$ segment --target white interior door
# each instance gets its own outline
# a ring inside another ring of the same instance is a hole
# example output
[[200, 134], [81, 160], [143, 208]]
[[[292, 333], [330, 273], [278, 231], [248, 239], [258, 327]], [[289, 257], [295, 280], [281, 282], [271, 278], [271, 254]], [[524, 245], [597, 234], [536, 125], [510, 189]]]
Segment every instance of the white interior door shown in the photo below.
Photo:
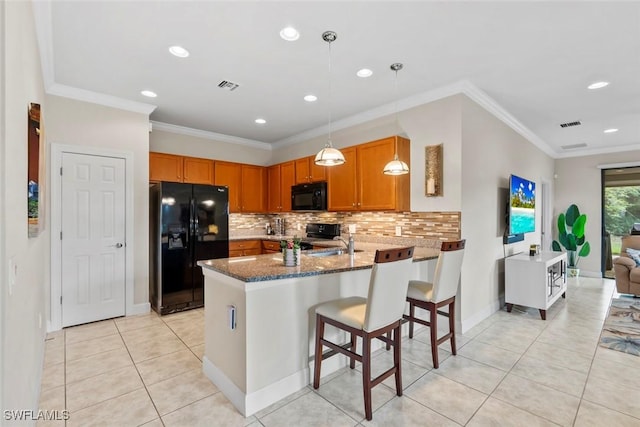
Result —
[[62, 156], [61, 203], [62, 230], [61, 257], [62, 327], [70, 326], [125, 315], [125, 159], [112, 157], [64, 152]]

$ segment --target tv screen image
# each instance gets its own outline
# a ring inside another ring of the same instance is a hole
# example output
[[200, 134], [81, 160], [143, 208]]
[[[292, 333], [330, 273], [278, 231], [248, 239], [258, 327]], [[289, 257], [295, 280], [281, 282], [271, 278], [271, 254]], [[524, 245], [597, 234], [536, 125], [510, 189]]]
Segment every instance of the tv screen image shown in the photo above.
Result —
[[511, 175], [510, 180], [509, 220], [509, 234], [521, 234], [535, 231], [535, 182], [533, 182], [515, 175]]

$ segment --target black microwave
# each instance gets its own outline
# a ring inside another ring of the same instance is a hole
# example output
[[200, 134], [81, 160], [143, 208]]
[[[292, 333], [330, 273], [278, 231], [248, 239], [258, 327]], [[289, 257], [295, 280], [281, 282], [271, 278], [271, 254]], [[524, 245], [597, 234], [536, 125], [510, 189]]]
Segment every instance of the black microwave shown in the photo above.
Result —
[[327, 211], [327, 182], [315, 182], [317, 183], [302, 184], [291, 186], [291, 205], [293, 211]]

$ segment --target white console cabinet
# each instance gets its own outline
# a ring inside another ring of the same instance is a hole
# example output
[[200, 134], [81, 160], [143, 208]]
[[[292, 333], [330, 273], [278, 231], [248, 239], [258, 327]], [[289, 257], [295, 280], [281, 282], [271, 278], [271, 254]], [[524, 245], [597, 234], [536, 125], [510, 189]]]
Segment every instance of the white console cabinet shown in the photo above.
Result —
[[532, 257], [527, 252], [508, 257], [505, 261], [505, 300], [508, 313], [512, 310], [514, 304], [530, 307], [538, 308], [542, 319], [546, 321], [546, 311], [560, 296], [565, 297], [567, 285], [567, 257], [565, 252], [543, 252]]

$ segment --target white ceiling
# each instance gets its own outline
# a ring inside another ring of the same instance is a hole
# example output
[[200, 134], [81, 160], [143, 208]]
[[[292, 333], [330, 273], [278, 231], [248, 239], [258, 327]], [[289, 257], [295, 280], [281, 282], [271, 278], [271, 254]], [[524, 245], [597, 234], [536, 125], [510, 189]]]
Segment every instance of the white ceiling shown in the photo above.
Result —
[[[34, 3], [47, 86], [88, 91], [97, 99], [104, 95], [157, 106], [150, 116], [153, 121], [278, 145], [294, 142], [313, 132], [325, 132], [330, 110], [334, 122], [354, 117], [372, 117], [363, 112], [393, 113], [396, 97], [401, 107], [410, 106], [410, 99], [430, 98], [462, 83], [506, 111], [520, 130], [532, 136], [554, 157], [640, 149], [640, 2], [474, 2], [336, 1], [257, 2], [121, 1], [40, 1]], [[331, 46], [332, 70], [332, 100], [329, 104], [329, 52], [320, 35], [326, 30], [336, 31], [339, 37]], [[279, 38], [279, 30], [290, 24], [301, 32], [300, 40], [290, 43]], [[191, 56], [182, 60], [169, 54], [168, 46], [179, 44], [190, 50]], [[398, 75], [398, 93], [394, 89], [394, 75], [388, 66], [395, 61], [405, 63]], [[586, 90], [586, 85], [599, 80], [611, 81], [611, 86], [595, 91]], [[216, 87], [222, 79], [241, 84], [232, 93]], [[357, 78], [355, 72], [365, 66], [375, 71], [369, 79]], [[563, 130], [558, 124], [581, 119], [583, 125]], [[159, 96], [152, 100], [139, 94], [142, 89], [154, 90]], [[301, 99], [309, 92], [318, 96], [318, 102], [308, 104]], [[567, 150], [561, 146], [587, 143], [587, 149]], [[267, 119], [265, 126], [253, 123], [257, 116]], [[619, 128], [618, 133], [604, 134], [606, 128]]]

